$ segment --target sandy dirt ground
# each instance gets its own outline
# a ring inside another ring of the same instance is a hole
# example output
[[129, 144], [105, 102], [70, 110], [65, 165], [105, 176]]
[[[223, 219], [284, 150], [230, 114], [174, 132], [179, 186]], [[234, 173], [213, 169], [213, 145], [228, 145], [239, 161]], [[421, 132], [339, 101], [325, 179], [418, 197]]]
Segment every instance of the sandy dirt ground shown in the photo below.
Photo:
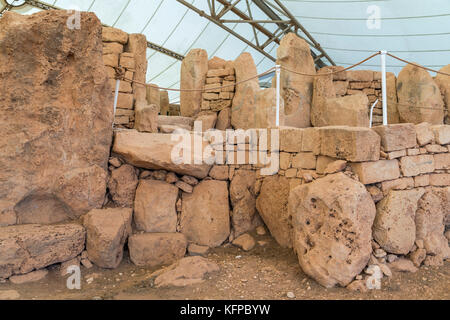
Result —
[[131, 263], [127, 253], [118, 269], [106, 270], [95, 267], [88, 269], [81, 267], [82, 279], [81, 290], [69, 290], [66, 286], [66, 277], [61, 277], [58, 266], [49, 266], [49, 273], [46, 278], [38, 282], [16, 285], [9, 282], [0, 283], [0, 290], [16, 290], [20, 295], [20, 299], [84, 299], [93, 300], [108, 299], [161, 299], [165, 300], [170, 299], [235, 299], [239, 300], [280, 299], [292, 300], [286, 296], [288, 292], [292, 292], [297, 300], [329, 299], [450, 299], [450, 262], [441, 267], [421, 267], [417, 273], [402, 273], [394, 272], [391, 278], [383, 278], [381, 290], [372, 290], [367, 293], [352, 292], [344, 288], [325, 289], [303, 273], [292, 250], [280, 248], [270, 236], [253, 236], [260, 243], [249, 253], [230, 245], [214, 249], [209, 253], [208, 258], [218, 263], [221, 271], [211, 275], [201, 284], [180, 288], [154, 288], [147, 277], [158, 268], [139, 268]]

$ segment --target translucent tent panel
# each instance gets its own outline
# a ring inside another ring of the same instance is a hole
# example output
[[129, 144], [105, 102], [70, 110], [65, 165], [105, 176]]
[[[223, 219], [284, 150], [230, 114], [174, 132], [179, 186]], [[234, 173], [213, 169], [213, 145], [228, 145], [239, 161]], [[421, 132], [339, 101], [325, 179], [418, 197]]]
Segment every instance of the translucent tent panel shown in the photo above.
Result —
[[[281, 1], [324, 49], [337, 65], [349, 66], [380, 50], [386, 50], [403, 58], [437, 70], [450, 63], [450, 0], [444, 0], [309, 0], [283, 0]], [[204, 48], [210, 57], [217, 56], [227, 60], [234, 60], [244, 51], [250, 52], [254, 58], [259, 74], [274, 66], [274, 62], [221, 28], [174, 0], [46, 0], [49, 4], [65, 9], [72, 9], [95, 12], [103, 23], [122, 29], [129, 33], [144, 33], [148, 40], [182, 55], [186, 55], [192, 48]], [[181, 62], [173, 58], [148, 48], [147, 56], [148, 60], [147, 82], [156, 84], [161, 87], [179, 88]], [[254, 39], [253, 29], [247, 24], [230, 23], [226, 25], [250, 41]], [[379, 70], [381, 60], [377, 57], [355, 68]], [[405, 64], [388, 57], [388, 71], [398, 73]], [[253, 2], [249, 0], [251, 12], [254, 19], [268, 19], [265, 15]], [[186, 0], [203, 11], [209, 12], [208, 0]], [[370, 28], [370, 19], [373, 14], [379, 12], [380, 24], [379, 28]], [[36, 13], [38, 9], [27, 6], [16, 10], [25, 14]], [[179, 101], [179, 92], [168, 92], [171, 102]], [[272, 56], [276, 56], [277, 44], [272, 44], [266, 49]], [[236, 7], [248, 14], [246, 1], [242, 0]], [[265, 28], [271, 31], [276, 29], [275, 24], [264, 24]], [[222, 18], [227, 19], [236, 19], [235, 15], [229, 12]], [[268, 38], [258, 32], [258, 38], [261, 44]], [[271, 82], [266, 77], [263, 82]], [[0, 0], [0, 4], [4, 4], [4, 0]]]

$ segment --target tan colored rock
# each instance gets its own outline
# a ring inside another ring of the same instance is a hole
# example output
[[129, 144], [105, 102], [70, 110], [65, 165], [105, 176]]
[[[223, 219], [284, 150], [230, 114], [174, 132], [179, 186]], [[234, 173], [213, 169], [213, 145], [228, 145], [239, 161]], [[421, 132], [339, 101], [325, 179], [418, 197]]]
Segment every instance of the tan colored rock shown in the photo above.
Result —
[[231, 108], [226, 108], [224, 109], [223, 109], [218, 113], [216, 125], [216, 129], [221, 130], [225, 130], [231, 128]]
[[429, 173], [435, 171], [435, 166], [434, 159], [433, 155], [420, 155], [416, 156], [408, 156], [400, 158], [400, 165], [403, 176], [416, 176], [420, 174]]
[[86, 249], [88, 253], [89, 260], [98, 266], [104, 268], [116, 268], [121, 262], [123, 255], [123, 248], [126, 241], [131, 232], [132, 208], [109, 208], [107, 209], [96, 209], [92, 210], [84, 217], [83, 222], [87, 232], [86, 243]]
[[[443, 97], [444, 105], [447, 110], [446, 115], [445, 122], [446, 124], [450, 124], [450, 114], [448, 111], [450, 108], [450, 77], [446, 75], [442, 74], [436, 74], [436, 76], [434, 79], [440, 90], [441, 94]], [[450, 65], [445, 65], [447, 66], [442, 67], [439, 71], [450, 74]]]
[[216, 180], [228, 180], [229, 172], [229, 170], [228, 166], [224, 165], [216, 165], [212, 167], [209, 173], [209, 176]]
[[360, 181], [364, 184], [371, 184], [381, 182], [387, 180], [392, 180], [396, 179], [400, 177], [400, 173], [398, 161], [394, 159], [395, 160], [383, 160], [368, 162], [364, 162], [352, 163], [351, 166], [353, 170], [358, 176]]
[[169, 115], [169, 103], [170, 105], [168, 91], [164, 90], [160, 90], [160, 114], [165, 116]]
[[399, 124], [390, 124], [386, 126], [377, 126], [372, 128], [376, 133], [380, 135], [381, 139], [381, 145], [386, 153], [387, 152], [412, 148], [416, 146], [416, 130], [414, 125], [409, 123], [403, 123]]
[[156, 287], [169, 287], [173, 286], [178, 287], [182, 287], [190, 285], [197, 284], [204, 282], [206, 276], [214, 272], [218, 272], [220, 268], [217, 264], [202, 257], [196, 256], [192, 257], [186, 257], [175, 263], [167, 268], [155, 273], [156, 279], [155, 277], [154, 283]]
[[104, 42], [103, 45], [103, 55], [112, 54], [119, 54], [123, 52], [123, 44], [122, 44], [115, 42], [109, 42], [111, 43]]
[[[276, 126], [276, 115], [277, 111], [276, 106], [276, 88], [266, 88], [268, 89], [263, 89], [256, 93], [255, 98], [255, 106], [254, 123], [251, 128], [268, 128]], [[279, 125], [281, 126], [285, 125], [285, 115], [284, 102], [280, 97], [279, 116]]]
[[417, 141], [420, 147], [431, 143], [435, 140], [433, 131], [431, 130], [431, 126], [430, 124], [426, 122], [422, 122], [422, 123], [415, 125], [415, 128], [417, 136]]
[[443, 153], [439, 154], [435, 154], [434, 156], [435, 168], [436, 170], [445, 169], [450, 169], [450, 153]]
[[46, 269], [41, 269], [26, 274], [20, 275], [16, 275], [12, 276], [9, 278], [10, 282], [17, 285], [18, 284], [22, 284], [39, 281], [43, 279], [47, 276], [48, 272]]
[[427, 70], [425, 70], [408, 63], [401, 71], [398, 76], [397, 83], [398, 105], [398, 109], [401, 122], [417, 124], [423, 122], [428, 122], [432, 124], [442, 124], [444, 117], [444, 105], [439, 88]]
[[256, 205], [256, 194], [255, 190], [256, 176], [254, 171], [250, 170], [236, 170], [231, 181], [229, 189], [232, 208], [231, 220], [234, 231], [234, 236], [237, 237], [247, 232], [252, 230], [256, 227], [255, 223]]
[[[12, 221], [15, 206], [21, 203], [34, 210], [27, 213], [31, 216], [37, 214], [41, 208], [53, 208], [58, 210], [44, 214], [51, 220], [50, 216], [75, 218], [94, 208], [101, 207], [105, 198], [107, 175], [107, 166], [112, 136], [113, 100], [102, 57], [101, 24], [93, 13], [81, 13], [80, 22], [83, 28], [74, 32], [66, 27], [67, 12], [54, 10], [30, 15], [23, 15], [7, 11], [0, 20], [0, 38], [2, 42], [0, 56], [0, 86], [2, 90], [0, 105], [0, 118], [5, 120], [0, 129], [0, 189], [2, 193], [0, 203], [0, 213]], [[19, 38], [17, 24], [23, 34]]]
[[233, 99], [231, 117], [231, 123], [234, 129], [245, 129], [254, 128], [256, 109], [256, 105], [255, 101], [256, 95], [260, 90], [259, 85], [258, 78], [256, 78], [257, 72], [256, 66], [250, 53], [244, 52], [234, 61], [234, 65], [236, 74], [236, 82], [239, 82], [255, 77], [254, 79], [237, 85], [235, 89], [235, 95]]
[[75, 224], [63, 224], [48, 226], [33, 224], [28, 224], [24, 225], [10, 226], [0, 228], [0, 278], [6, 278], [16, 274], [25, 274], [37, 269], [45, 268], [50, 265], [66, 261], [78, 256], [84, 249], [85, 238], [86, 232], [82, 226]]
[[397, 83], [397, 79], [394, 73], [388, 72], [386, 74], [387, 100], [388, 122], [390, 124], [399, 123], [400, 121], [399, 113], [398, 108]]
[[409, 272], [414, 273], [418, 270], [414, 265], [412, 261], [404, 258], [400, 258], [388, 264], [388, 266], [391, 270], [399, 272]]
[[197, 122], [197, 121], [201, 122], [202, 126], [202, 131], [204, 132], [210, 129], [211, 129], [215, 128], [217, 120], [217, 114], [214, 112], [210, 112], [206, 113], [202, 113], [197, 117], [195, 121]]
[[309, 169], [315, 169], [316, 167], [316, 161], [317, 157], [311, 152], [300, 152], [295, 155], [292, 159], [292, 168]]
[[412, 189], [415, 185], [414, 179], [411, 177], [403, 177], [398, 179], [392, 180], [384, 181], [381, 183], [381, 187], [383, 191], [384, 194], [387, 194], [391, 189], [396, 190]]
[[238, 237], [232, 242], [233, 244], [234, 245], [240, 248], [245, 251], [249, 251], [253, 249], [254, 248], [256, 244], [255, 241], [252, 236], [247, 233], [245, 234], [243, 234]]
[[407, 254], [412, 250], [416, 237], [416, 233], [415, 216], [419, 199], [421, 198], [425, 191], [423, 188], [417, 189], [397, 191], [391, 190], [384, 199], [377, 203], [377, 213], [373, 227], [373, 237], [382, 248], [389, 253], [400, 254]]
[[279, 136], [280, 151], [291, 152], [298, 152], [302, 151], [302, 139], [304, 130], [302, 129], [291, 127], [280, 127]]
[[222, 244], [228, 238], [230, 231], [230, 224], [228, 191], [226, 182], [213, 180], [204, 180], [196, 186], [191, 194], [183, 193], [182, 199], [181, 228], [181, 232], [186, 236], [188, 240], [199, 245], [206, 245], [210, 247], [216, 247]]
[[194, 119], [189, 117], [173, 116], [171, 116], [159, 115], [157, 119], [158, 125], [158, 126], [165, 125], [171, 125], [175, 126], [191, 131], [193, 127], [194, 123]]
[[[202, 49], [191, 49], [183, 60], [181, 68], [181, 72], [180, 89], [193, 90], [193, 89], [200, 90], [203, 88], [208, 70], [208, 56], [206, 51]], [[201, 108], [202, 96], [202, 91], [182, 91], [180, 94], [180, 111], [182, 116], [193, 117], [197, 115]]]
[[426, 258], [426, 250], [422, 248], [419, 248], [409, 254], [409, 259], [413, 262], [414, 266], [418, 268]]
[[0, 290], [0, 300], [16, 300], [20, 298], [20, 295], [18, 291], [14, 290]]
[[339, 126], [333, 126], [329, 127], [323, 127], [318, 130], [322, 143], [320, 143], [320, 154], [327, 156], [354, 162], [367, 161], [375, 161], [379, 159], [380, 151], [380, 138], [373, 130], [366, 128]]
[[430, 185], [433, 186], [437, 186], [441, 187], [450, 186], [450, 173], [437, 173], [433, 174], [430, 174]]
[[148, 232], [169, 233], [176, 232], [177, 217], [176, 208], [176, 203], [178, 196], [178, 188], [175, 186], [166, 182], [155, 180], [141, 180], [136, 191], [136, 196], [134, 204], [134, 219], [137, 230]]
[[[180, 140], [176, 141], [172, 141], [172, 135], [168, 134], [144, 133], [140, 133], [134, 130], [125, 130], [116, 132], [113, 148], [113, 152], [121, 156], [129, 163], [137, 167], [149, 169], [166, 169], [181, 174], [187, 174], [202, 179], [207, 176], [211, 165], [203, 164], [195, 164], [198, 158], [194, 153], [193, 147], [188, 144], [185, 151], [189, 155], [191, 160], [189, 164], [181, 163], [174, 163], [171, 156], [174, 148], [178, 145]], [[176, 157], [174, 157], [179, 160], [183, 160]]]
[[448, 204], [441, 200], [443, 195], [438, 193], [444, 192], [442, 190], [435, 188], [437, 189], [428, 190], [418, 202], [418, 209], [415, 216], [416, 232], [416, 240], [423, 240], [424, 246], [428, 255], [440, 255], [445, 259], [450, 257], [450, 248], [447, 240], [444, 235], [445, 228], [444, 219], [449, 209], [446, 205]]
[[175, 186], [179, 188], [181, 190], [186, 193], [192, 193], [193, 191], [193, 187], [187, 183], [183, 181], [177, 181], [175, 184]]
[[[282, 69], [280, 76], [280, 82], [281, 96], [285, 104], [284, 108], [285, 122], [286, 126], [301, 127], [310, 127], [310, 113], [313, 88], [313, 78], [293, 73]], [[283, 67], [297, 72], [309, 74], [315, 74], [315, 65], [311, 55], [310, 48], [306, 41], [300, 38], [294, 33], [288, 33], [283, 37], [277, 50], [277, 64]]]
[[429, 128], [434, 132], [435, 138], [436, 143], [443, 145], [450, 144], [450, 125], [434, 125]]
[[210, 248], [207, 246], [202, 246], [192, 243], [188, 245], [188, 252], [190, 256], [201, 256], [206, 257], [208, 254]]
[[372, 237], [371, 232], [372, 223], [376, 212], [374, 203], [370, 195], [362, 184], [348, 177], [342, 173], [338, 173], [316, 180], [309, 184], [302, 185], [292, 190], [289, 196], [289, 212], [292, 217], [293, 229], [293, 245], [298, 257], [301, 268], [308, 275], [326, 287], [332, 287], [336, 285], [346, 286], [363, 270], [369, 260], [372, 250], [371, 241]]
[[133, 207], [135, 195], [136, 188], [138, 183], [137, 175], [134, 167], [128, 164], [124, 164], [118, 168], [113, 170], [110, 177], [108, 184], [108, 188], [112, 198], [115, 203], [120, 206], [125, 207]]
[[128, 42], [128, 34], [125, 32], [119, 29], [111, 27], [103, 27], [102, 30], [102, 41], [105, 42], [117, 42], [124, 45]]
[[291, 239], [291, 221], [287, 207], [289, 192], [290, 192], [289, 181], [287, 178], [277, 175], [266, 177], [263, 181], [260, 192], [256, 202], [257, 209], [261, 217], [264, 221], [271, 234], [280, 246], [285, 247], [292, 247]]
[[[148, 61], [147, 60], [147, 40], [145, 35], [141, 34], [129, 34], [127, 46], [125, 51], [133, 54], [135, 64], [134, 71], [133, 80], [143, 83], [147, 82], [146, 81], [146, 77]], [[133, 89], [133, 93], [135, 101], [140, 101], [144, 102], [146, 98], [146, 87], [136, 82], [132, 84]]]
[[145, 132], [158, 133], [158, 125], [157, 121], [158, 117], [158, 111], [157, 106], [153, 105], [149, 105], [144, 101], [136, 102], [135, 109], [135, 121], [134, 128], [140, 132]]
[[369, 127], [368, 103], [369, 103], [367, 96], [364, 94], [361, 93], [337, 98], [330, 98], [325, 100], [324, 104], [320, 105], [315, 104], [313, 110], [314, 117], [310, 118], [315, 127], [342, 125], [357, 127]]
[[170, 264], [184, 257], [186, 251], [187, 243], [185, 236], [180, 233], [143, 233], [141, 234], [135, 234], [130, 236], [128, 243], [131, 261], [136, 265], [141, 266], [147, 266], [151, 267]]
[[225, 60], [220, 58], [216, 56], [215, 56], [209, 60], [208, 63], [208, 70], [217, 69], [225, 69], [226, 67], [226, 62]]

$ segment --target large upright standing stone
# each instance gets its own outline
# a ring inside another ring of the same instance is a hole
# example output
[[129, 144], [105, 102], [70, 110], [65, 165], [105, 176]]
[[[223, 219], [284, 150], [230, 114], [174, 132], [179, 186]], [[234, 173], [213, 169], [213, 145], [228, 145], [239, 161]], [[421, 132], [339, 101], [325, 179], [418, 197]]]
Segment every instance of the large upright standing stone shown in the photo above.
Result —
[[[310, 112], [313, 89], [313, 77], [296, 74], [282, 69], [280, 77], [281, 87], [281, 95], [284, 101], [285, 125], [302, 128], [311, 126], [310, 119]], [[283, 37], [277, 50], [277, 64], [297, 72], [312, 74], [316, 74], [314, 61], [311, 55], [309, 45], [302, 39], [293, 33], [289, 33]]]
[[[147, 43], [146, 36], [142, 34], [130, 34], [128, 38], [128, 44], [127, 42], [126, 52], [133, 53], [135, 62], [135, 70], [133, 80], [145, 83], [148, 63], [146, 56], [147, 47]], [[133, 91], [134, 101], [144, 101], [146, 97], [146, 87], [142, 85], [137, 83], [132, 83]]]
[[252, 78], [254, 78], [250, 80], [237, 85], [236, 84], [235, 94], [232, 105], [231, 124], [235, 129], [245, 129], [254, 128], [255, 118], [256, 118], [255, 107], [256, 109], [255, 99], [256, 95], [260, 89], [257, 74], [256, 66], [250, 53], [244, 52], [234, 61], [235, 73], [237, 83]]
[[[30, 15], [22, 15], [7, 11], [0, 20], [0, 117], [2, 124], [0, 128], [0, 224], [15, 224], [17, 203], [22, 208], [29, 208], [28, 215], [42, 215], [43, 222], [49, 221], [56, 222], [79, 216], [94, 208], [102, 207], [105, 197], [107, 174], [107, 165], [112, 137], [113, 107], [112, 89], [108, 83], [102, 56], [102, 25], [93, 13], [81, 12], [81, 29], [69, 29], [67, 23], [71, 14], [66, 11], [51, 10]], [[57, 221], [48, 216], [57, 216]]]
[[433, 124], [442, 124], [444, 117], [443, 102], [439, 88], [429, 73], [425, 70], [413, 65], [407, 64], [399, 74], [397, 79], [398, 109], [400, 122], [411, 123], [417, 124], [423, 122], [427, 122]]
[[[190, 90], [194, 89], [201, 90], [205, 83], [206, 75], [208, 71], [208, 56], [206, 51], [202, 49], [191, 49], [183, 60], [181, 68], [181, 78], [180, 89], [186, 89]], [[180, 108], [181, 116], [190, 117], [194, 117], [201, 110], [202, 96], [202, 91], [182, 91], [180, 94]]]
[[[450, 124], [450, 114], [448, 110], [450, 109], [450, 77], [446, 75], [442, 74], [437, 74], [435, 80], [435, 81], [439, 88], [442, 96], [443, 97], [444, 105], [447, 110], [446, 111], [445, 124]], [[450, 74], [450, 64], [446, 66], [445, 66], [439, 70], [439, 71]]]
[[337, 284], [344, 286], [348, 285], [366, 266], [372, 252], [371, 243], [372, 236], [371, 229], [375, 214], [375, 205], [370, 195], [363, 185], [340, 172], [317, 180], [311, 183], [298, 186], [289, 193], [289, 212], [292, 217], [293, 229], [293, 247], [297, 253], [300, 265], [304, 272], [326, 287], [332, 287]]

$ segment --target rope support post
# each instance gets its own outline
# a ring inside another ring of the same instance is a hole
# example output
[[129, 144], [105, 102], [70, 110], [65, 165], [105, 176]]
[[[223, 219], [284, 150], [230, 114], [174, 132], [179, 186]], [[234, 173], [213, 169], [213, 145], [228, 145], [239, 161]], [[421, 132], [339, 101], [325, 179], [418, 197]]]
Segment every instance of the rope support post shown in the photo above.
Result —
[[280, 79], [281, 67], [280, 65], [276, 65], [275, 69], [276, 75], [276, 127], [279, 127], [280, 117]]
[[381, 52], [380, 50], [381, 64], [381, 68], [382, 88], [382, 101], [383, 121], [383, 125], [387, 125], [388, 124], [387, 111], [387, 96], [386, 75], [386, 59], [387, 51], [383, 50]]

